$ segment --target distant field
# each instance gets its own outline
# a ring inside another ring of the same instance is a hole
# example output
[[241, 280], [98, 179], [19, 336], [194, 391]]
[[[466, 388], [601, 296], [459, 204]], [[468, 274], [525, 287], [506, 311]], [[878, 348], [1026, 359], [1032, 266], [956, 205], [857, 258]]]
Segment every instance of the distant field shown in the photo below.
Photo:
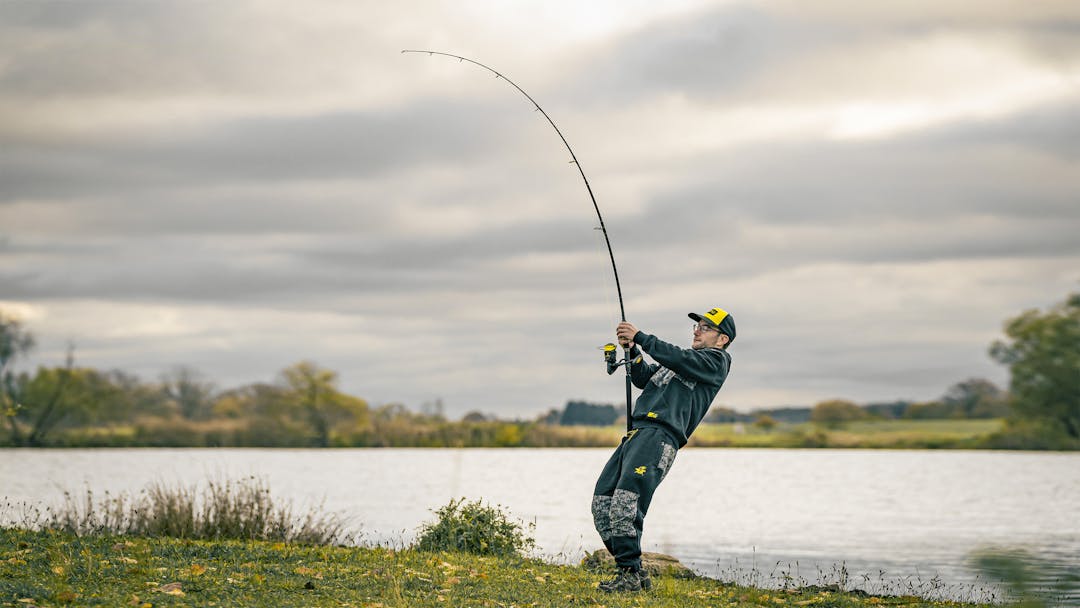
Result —
[[[778, 424], [768, 431], [749, 423], [702, 424], [692, 436], [689, 445], [699, 447], [814, 448], [983, 449], [1048, 449], [1037, 442], [1001, 442], [999, 433], [1004, 427], [1004, 419], [984, 420], [886, 420], [854, 422], [837, 428], [827, 428], [812, 424]], [[434, 448], [509, 447], [609, 447], [617, 445], [626, 429], [620, 424], [603, 427], [550, 425], [533, 422], [488, 421], [482, 422], [460, 422], [412, 420], [368, 428], [362, 433], [332, 435], [330, 446], [335, 447], [430, 447]], [[47, 446], [52, 447], [313, 447], [309, 436], [266, 435], [247, 421], [186, 421], [168, 420], [121, 426], [75, 428], [57, 434]], [[1077, 449], [1067, 445], [1049, 449]]]
[[767, 431], [750, 424], [703, 424], [694, 434], [691, 444], [701, 447], [809, 447], [864, 448], [978, 448], [981, 439], [1003, 428], [1004, 422], [1001, 418], [984, 420], [886, 420], [853, 422], [839, 428], [829, 429], [808, 423], [796, 424], [780, 424]]

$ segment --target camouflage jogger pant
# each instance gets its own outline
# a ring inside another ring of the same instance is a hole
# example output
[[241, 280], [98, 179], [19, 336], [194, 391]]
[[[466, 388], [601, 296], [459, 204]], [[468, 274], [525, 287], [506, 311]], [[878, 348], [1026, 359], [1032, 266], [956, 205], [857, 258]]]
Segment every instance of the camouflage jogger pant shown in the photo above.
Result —
[[643, 522], [655, 490], [670, 469], [677, 452], [676, 442], [659, 427], [645, 427], [628, 432], [603, 469], [596, 484], [592, 501], [592, 512], [595, 526], [608, 551], [614, 556], [617, 565], [624, 568], [639, 569], [641, 565], [641, 538]]

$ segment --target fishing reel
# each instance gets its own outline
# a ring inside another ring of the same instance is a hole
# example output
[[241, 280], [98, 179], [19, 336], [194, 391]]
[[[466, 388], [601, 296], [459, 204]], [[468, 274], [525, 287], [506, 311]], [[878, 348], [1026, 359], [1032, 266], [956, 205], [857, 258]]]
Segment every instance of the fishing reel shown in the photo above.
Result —
[[612, 343], [608, 343], [601, 347], [604, 353], [604, 358], [607, 368], [607, 374], [610, 375], [614, 373], [620, 366], [627, 365], [632, 361], [628, 358], [620, 360], [617, 359], [616, 345]]

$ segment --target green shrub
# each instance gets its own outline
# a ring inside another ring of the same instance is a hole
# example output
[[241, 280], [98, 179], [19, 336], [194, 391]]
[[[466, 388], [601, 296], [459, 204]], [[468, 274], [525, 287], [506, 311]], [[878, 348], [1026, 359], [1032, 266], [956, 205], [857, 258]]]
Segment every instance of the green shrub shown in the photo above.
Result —
[[523, 530], [520, 522], [512, 521], [509, 515], [499, 507], [484, 506], [481, 501], [467, 502], [462, 498], [450, 502], [436, 511], [437, 521], [422, 524], [416, 548], [423, 551], [458, 551], [481, 555], [508, 556], [521, 556], [536, 546], [532, 534], [535, 525], [529, 523], [527, 532]]
[[985, 438], [981, 447], [997, 449], [1026, 450], [1073, 450], [1080, 449], [1080, 440], [1074, 439], [1058, 428], [1053, 425], [1041, 420], [1008, 419], [1004, 428]]

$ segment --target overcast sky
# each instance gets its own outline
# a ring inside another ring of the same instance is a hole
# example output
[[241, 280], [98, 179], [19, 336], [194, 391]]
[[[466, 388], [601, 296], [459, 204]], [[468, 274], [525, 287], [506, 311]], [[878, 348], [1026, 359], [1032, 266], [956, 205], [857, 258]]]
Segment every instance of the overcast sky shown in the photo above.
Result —
[[732, 372], [716, 403], [744, 411], [845, 397], [859, 402], [932, 399], [970, 376], [1007, 384], [1007, 372], [985, 354], [1007, 319], [1030, 307], [1049, 307], [1080, 287], [1080, 3], [1064, 1], [679, 1], [464, 0], [411, 2], [7, 1], [0, 3], [0, 308], [23, 319], [40, 344], [24, 367], [62, 364], [65, 344], [73, 342], [79, 365], [133, 372], [150, 381], [179, 364], [195, 368], [222, 388], [275, 379], [279, 370], [304, 359], [339, 372], [341, 389], [377, 404], [400, 402], [414, 409], [440, 398], [451, 418], [473, 411], [531, 418], [570, 399], [621, 404], [623, 379], [605, 376], [599, 345], [611, 340], [619, 315], [611, 269], [586, 188], [556, 133], [516, 90], [474, 65], [400, 50], [431, 49], [472, 57], [506, 74], [541, 104], [572, 145], [597, 197], [613, 245], [629, 321], [669, 342], [689, 346], [689, 312], [723, 306], [738, 321]]

